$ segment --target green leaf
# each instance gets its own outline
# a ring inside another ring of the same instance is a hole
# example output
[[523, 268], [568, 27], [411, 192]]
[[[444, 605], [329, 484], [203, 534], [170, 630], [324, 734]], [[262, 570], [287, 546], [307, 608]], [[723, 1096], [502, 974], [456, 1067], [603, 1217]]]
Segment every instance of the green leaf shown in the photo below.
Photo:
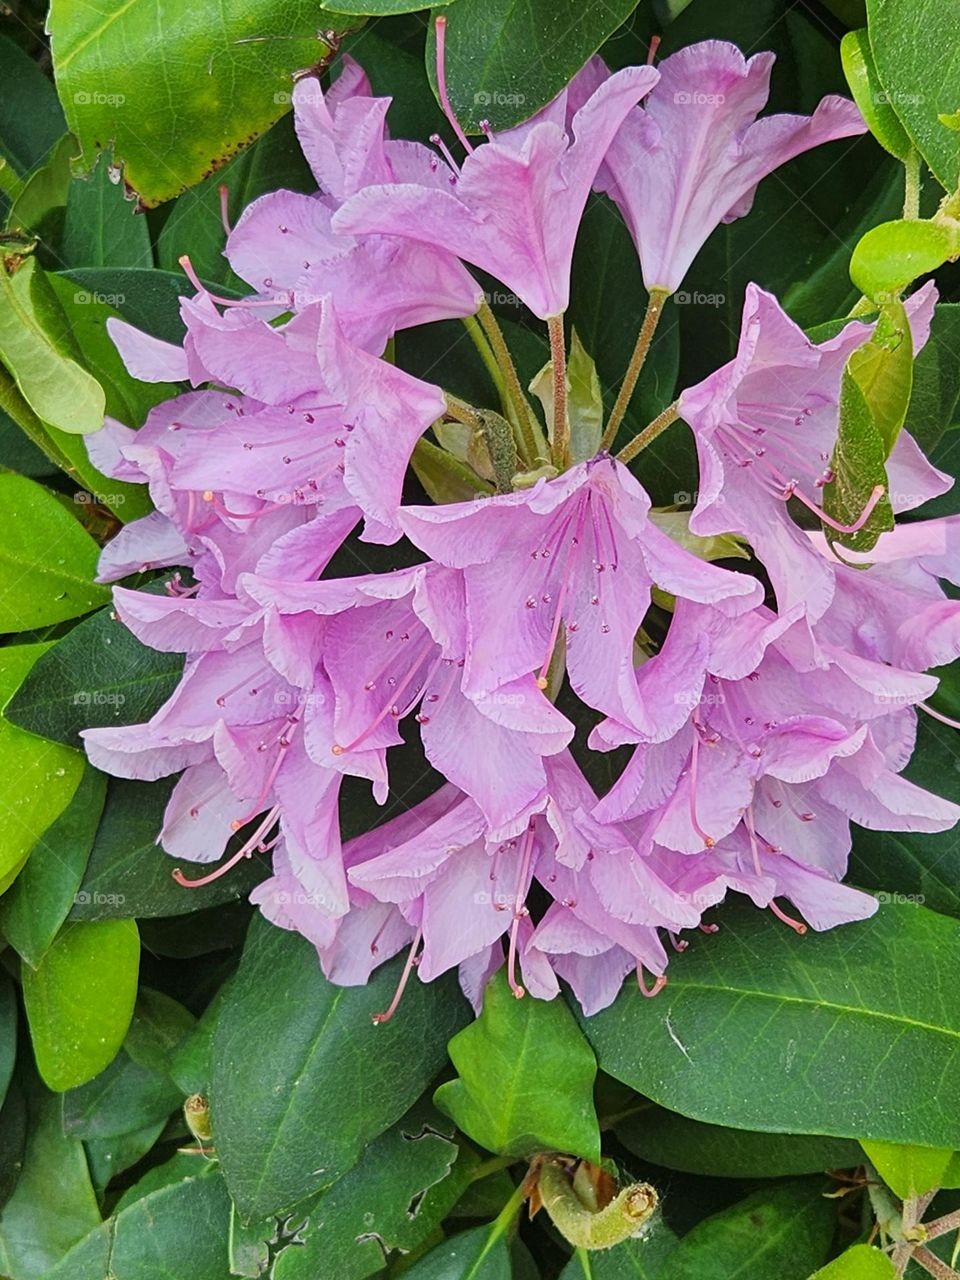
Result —
[[207, 12], [180, 1], [171, 9], [153, 0], [118, 7], [108, 2], [78, 7], [67, 0], [53, 0], [47, 22], [58, 88], [71, 130], [81, 143], [84, 161], [90, 166], [102, 143], [112, 139], [116, 163], [123, 163], [125, 180], [149, 207], [179, 194], [231, 158], [244, 145], [262, 133], [290, 107], [292, 72], [322, 64], [333, 52], [327, 35], [348, 29], [352, 22], [331, 16], [319, 23], [315, 5], [277, 0], [250, 0], [226, 5], [212, 23]]
[[[748, 907], [725, 912], [722, 932], [673, 960], [666, 995], [650, 1002], [628, 985], [611, 1007], [582, 1022], [603, 1070], [666, 1107], [710, 1123], [761, 1131], [828, 1135], [960, 1146], [960, 1121], [936, 1106], [933, 1093], [960, 1085], [960, 989], [952, 977], [953, 958], [960, 946], [960, 924], [918, 906], [889, 904], [871, 919], [799, 939], [768, 914]], [[896, 984], [895, 973], [923, 973], [924, 983]]]
[[859, 387], [868, 406], [889, 458], [904, 422], [911, 396], [913, 373], [913, 351], [909, 320], [903, 303], [898, 300], [882, 304], [874, 332], [869, 340], [851, 354], [847, 367]]
[[102, 812], [106, 793], [106, 777], [87, 765], [71, 802], [34, 846], [23, 870], [0, 902], [0, 929], [7, 941], [31, 967], [36, 967], [69, 913], [80, 885]]
[[31, 630], [83, 615], [109, 599], [109, 589], [93, 582], [99, 553], [97, 545], [71, 513], [46, 488], [24, 477], [0, 474], [0, 504], [5, 512], [5, 534], [0, 550], [0, 630], [7, 632]]
[[[43, 73], [36, 61], [4, 35], [0, 35], [0, 76], [5, 90], [0, 103], [0, 160], [5, 160], [15, 175], [23, 176], [45, 157], [64, 132], [66, 127], [62, 110], [51, 80]], [[29, 111], [23, 108], [29, 102]]]
[[158, 1277], [188, 1277], [192, 1280], [227, 1280], [227, 1256], [229, 1232], [229, 1199], [223, 1181], [213, 1165], [138, 1198], [74, 1246], [42, 1280], [101, 1280], [108, 1274], [112, 1280], [154, 1280]]
[[[466, 133], [480, 133], [480, 120], [487, 118], [495, 130], [505, 129], [526, 119], [555, 97], [595, 51], [627, 19], [635, 6], [635, 0], [458, 0], [449, 15], [446, 38], [446, 78], [451, 105]], [[436, 92], [435, 32], [431, 29], [427, 43], [426, 62], [429, 79]], [[537, 58], [530, 51], [549, 48], [550, 56]]]
[[65, 208], [71, 173], [71, 161], [76, 152], [76, 143], [72, 135], [66, 134], [60, 139], [47, 158], [28, 175], [10, 210], [8, 221], [9, 227], [19, 231], [41, 233], [49, 227], [46, 220], [57, 211]]
[[211, 1103], [216, 1146], [231, 1194], [244, 1217], [261, 1218], [284, 1210], [335, 1181], [354, 1164], [369, 1141], [396, 1121], [428, 1084], [446, 1058], [446, 1041], [464, 1022], [467, 1010], [452, 978], [429, 984], [410, 982], [398, 1015], [376, 1027], [370, 1017], [388, 1006], [403, 963], [400, 958], [378, 969], [367, 986], [342, 988], [327, 982], [320, 972], [314, 948], [302, 937], [279, 930], [257, 917], [252, 924], [237, 975], [224, 1002], [213, 1037]]
[[183, 1103], [183, 1095], [167, 1076], [157, 1070], [140, 1065], [125, 1052], [120, 1052], [106, 1069], [85, 1084], [67, 1091], [63, 1097], [63, 1125], [65, 1133], [84, 1139], [105, 1139], [130, 1134], [164, 1122]]
[[[8, 1089], [0, 1110], [0, 1210], [6, 1204], [18, 1182], [23, 1165], [28, 1123], [26, 1106], [22, 1091], [17, 1082], [13, 1081]], [[0, 1238], [3, 1232], [2, 1221], [0, 1217]]]
[[273, 1267], [273, 1280], [315, 1280], [322, 1276], [336, 1276], [336, 1280], [363, 1280], [382, 1271], [384, 1253], [397, 1249], [410, 1252], [430, 1236], [463, 1188], [464, 1182], [456, 1177], [459, 1148], [442, 1131], [444, 1122], [429, 1107], [417, 1106], [403, 1119], [369, 1145], [357, 1164], [307, 1209], [306, 1222], [297, 1232], [303, 1243], [284, 1250]]
[[452, 4], [455, 0], [431, 0], [431, 3], [425, 3], [421, 0], [320, 0], [320, 9], [336, 13], [379, 17], [411, 13], [430, 8], [443, 8]]
[[896, 1271], [891, 1259], [879, 1250], [865, 1244], [857, 1244], [850, 1248], [823, 1268], [817, 1271], [811, 1280], [895, 1280]]
[[[493, 1153], [528, 1157], [541, 1151], [561, 1151], [600, 1162], [600, 1133], [592, 1099], [597, 1061], [563, 1000], [515, 999], [502, 969], [487, 985], [480, 1017], [459, 1033], [449, 1044], [449, 1055], [460, 1077], [438, 1087], [434, 1102], [472, 1139]], [[550, 1087], [549, 1077], [564, 1081], [562, 1090]]]
[[167, 1127], [166, 1121], [159, 1121], [143, 1129], [107, 1138], [93, 1138], [83, 1140], [94, 1185], [101, 1194], [117, 1176], [140, 1162], [152, 1149]]
[[[165, 780], [148, 783], [111, 778], [108, 784], [106, 805], [81, 885], [75, 896], [70, 919], [88, 921], [182, 915], [242, 898], [265, 876], [265, 864], [259, 858], [245, 859], [231, 874], [200, 888], [187, 889], [173, 881], [172, 872], [177, 863], [156, 844], [174, 782]], [[237, 836], [221, 860], [204, 866], [204, 872], [218, 868], [241, 837]]]
[[513, 1280], [510, 1253], [505, 1236], [495, 1226], [480, 1226], [454, 1236], [434, 1248], [404, 1273], [406, 1280]]
[[629, 1239], [609, 1250], [595, 1251], [577, 1250], [561, 1274], [559, 1280], [660, 1280], [664, 1277], [672, 1277], [670, 1263], [678, 1242], [677, 1237], [658, 1215], [640, 1238]]
[[[85, 766], [82, 757], [62, 746], [38, 740], [0, 718], [0, 809], [4, 816], [4, 839], [0, 851], [0, 894], [6, 889], [42, 835], [63, 813], [78, 787]], [[4, 705], [46, 646], [38, 645], [5, 646], [0, 653], [0, 708]], [[4, 478], [0, 476], [0, 494]]]
[[103, 423], [105, 403], [104, 393], [98, 382], [72, 358], [62, 355], [56, 344], [64, 335], [51, 327], [51, 292], [34, 260], [30, 257], [12, 276], [0, 268], [0, 357], [13, 376], [26, 401], [44, 423], [69, 433], [85, 434], [97, 430]]
[[938, 121], [939, 114], [955, 112], [958, 107], [957, 86], [960, 81], [960, 46], [952, 36], [955, 13], [948, 0], [912, 0], [908, 5], [899, 0], [867, 0], [868, 30], [878, 75], [890, 106], [894, 109], [933, 173], [948, 192], [954, 192], [960, 180], [960, 137]]
[[823, 490], [823, 502], [826, 513], [841, 524], [851, 526], [856, 524], [878, 487], [884, 491], [865, 523], [854, 533], [836, 533], [827, 527], [827, 537], [843, 546], [865, 552], [875, 545], [881, 533], [895, 527], [889, 494], [886, 467], [887, 449], [875, 416], [851, 368], [856, 352], [848, 360], [841, 379], [838, 433], [830, 465], [834, 478]]
[[5, 1097], [11, 1080], [16, 1056], [17, 1038], [17, 1003], [13, 984], [4, 974], [0, 979], [0, 1105]]
[[871, 1162], [894, 1193], [902, 1199], [922, 1195], [940, 1186], [953, 1157], [953, 1150], [863, 1140], [861, 1144]]
[[850, 263], [850, 278], [866, 297], [881, 302], [891, 299], [915, 279], [932, 271], [960, 253], [960, 233], [953, 225], [923, 220], [901, 220], [884, 223], [869, 230], [856, 245]]
[[193, 1030], [197, 1021], [193, 1014], [176, 1000], [163, 992], [143, 987], [138, 995], [133, 1017], [124, 1044], [125, 1051], [138, 1066], [165, 1074], [175, 1052]]
[[59, 1099], [46, 1095], [33, 1100], [32, 1121], [21, 1174], [0, 1218], [0, 1273], [16, 1280], [41, 1280], [74, 1243], [99, 1224], [100, 1215], [81, 1142], [61, 1133]]
[[135, 925], [127, 921], [69, 924], [45, 954], [36, 970], [23, 970], [24, 1001], [39, 1072], [50, 1088], [59, 1093], [89, 1081], [111, 1063], [121, 1046], [132, 1016], [136, 992], [140, 945]]
[[647, 1103], [643, 1110], [615, 1125], [617, 1136], [627, 1148], [645, 1160], [674, 1170], [724, 1178], [777, 1177], [814, 1173], [834, 1168], [852, 1167], [861, 1162], [858, 1144], [849, 1139], [802, 1135], [761, 1133], [702, 1123]]
[[776, 1276], [778, 1280], [805, 1280], [827, 1255], [835, 1229], [835, 1207], [822, 1196], [822, 1186], [817, 1180], [783, 1184], [759, 1191], [727, 1209], [699, 1223], [683, 1237], [670, 1258], [670, 1280], [748, 1280], [762, 1276]]
[[[599, 449], [603, 429], [604, 403], [595, 363], [582, 344], [575, 328], [572, 328], [566, 366], [566, 377], [568, 393], [567, 413], [570, 429], [570, 445], [572, 462], [576, 463], [593, 458]], [[545, 422], [553, 422], [553, 360], [546, 363], [528, 388], [542, 403]]]
[[82, 729], [139, 723], [148, 720], [173, 692], [181, 675], [183, 657], [151, 650], [139, 640], [105, 608], [76, 626], [41, 657], [6, 709], [9, 720], [39, 736], [79, 748], [82, 744], [79, 734]]
[[[182, 341], [185, 330], [180, 314], [180, 297], [191, 295], [193, 291], [182, 272], [165, 271], [142, 268], [84, 268], [65, 271], [62, 276], [78, 285], [90, 297], [106, 297], [125, 320], [153, 336], [176, 343]], [[225, 297], [241, 296], [227, 286], [221, 284], [217, 291]]]
[[859, 109], [874, 136], [886, 150], [903, 161], [912, 149], [912, 143], [881, 88], [866, 28], [848, 32], [842, 39], [840, 49], [843, 68], [849, 87]]
[[67, 194], [66, 211], [59, 257], [64, 267], [152, 267], [153, 260], [149, 229], [145, 217], [136, 213], [135, 203], [126, 199], [120, 173], [110, 165], [110, 157], [104, 154], [98, 160], [90, 175], [72, 180]]

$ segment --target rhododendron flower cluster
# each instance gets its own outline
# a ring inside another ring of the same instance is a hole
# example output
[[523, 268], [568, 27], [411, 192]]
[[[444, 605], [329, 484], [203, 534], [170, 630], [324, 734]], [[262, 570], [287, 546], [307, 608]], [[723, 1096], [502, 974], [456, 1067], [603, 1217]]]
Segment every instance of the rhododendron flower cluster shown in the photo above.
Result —
[[[156, 511], [126, 526], [103, 551], [101, 581], [170, 569], [114, 594], [117, 618], [148, 646], [186, 656], [178, 688], [147, 724], [87, 730], [84, 744], [95, 766], [127, 779], [179, 774], [158, 838], [186, 892], [256, 855], [271, 867], [252, 897], [271, 922], [309, 938], [330, 981], [362, 984], [379, 963], [406, 950], [401, 984], [454, 969], [476, 1004], [490, 975], [504, 964], [513, 993], [551, 999], [567, 981], [588, 1014], [609, 1004], [630, 971], [650, 996], [665, 985], [669, 951], [714, 928], [702, 916], [732, 890], [800, 933], [870, 916], [875, 899], [844, 883], [852, 822], [877, 830], [945, 830], [960, 810], [904, 779], [920, 711], [937, 684], [927, 670], [960, 655], [960, 603], [945, 596], [940, 579], [960, 583], [960, 518], [887, 525], [868, 553], [835, 545], [864, 528], [881, 502], [898, 515], [950, 485], [903, 431], [889, 460], [888, 478], [847, 522], [828, 513], [843, 367], [874, 330], [860, 318], [814, 343], [761, 288], [748, 286], [737, 355], [613, 453], [658, 316], [714, 226], [747, 213], [758, 182], [802, 150], [865, 130], [853, 103], [828, 97], [811, 116], [762, 116], [773, 58], [711, 41], [615, 74], [594, 58], [555, 100], [522, 125], [470, 141], [452, 115], [443, 86], [443, 18], [437, 21], [440, 92], [453, 134], [430, 145], [388, 136], [388, 106], [349, 57], [329, 90], [305, 77], [293, 94], [297, 134], [318, 183], [315, 195], [277, 191], [253, 202], [227, 237], [226, 258], [255, 293], [241, 301], [213, 296], [183, 260], [195, 293], [182, 299], [183, 343], [169, 345], [113, 320], [110, 335], [137, 378], [187, 384], [136, 432], [112, 420], [89, 443], [91, 458], [106, 475], [147, 485]], [[608, 194], [623, 215], [638, 253], [651, 304], [606, 430], [580, 430], [566, 372], [571, 264], [578, 227], [591, 188]], [[491, 372], [491, 405], [471, 405], [395, 365], [391, 338], [402, 328], [464, 319]], [[341, 840], [341, 791], [348, 775], [387, 802], [394, 749], [414, 737], [439, 778], [435, 793], [357, 838]], [[496, 278], [547, 326], [551, 358], [536, 412], [473, 267]], [[644, 445], [676, 421], [694, 434], [701, 478], [693, 511], [655, 511], [644, 487]], [[629, 750], [619, 778], [601, 796], [588, 779], [597, 752]], [[907, 301], [914, 347], [927, 341], [934, 295], [928, 286]], [[402, 542], [401, 569], [364, 573], [364, 545]], [[220, 864], [188, 875], [182, 863]]]

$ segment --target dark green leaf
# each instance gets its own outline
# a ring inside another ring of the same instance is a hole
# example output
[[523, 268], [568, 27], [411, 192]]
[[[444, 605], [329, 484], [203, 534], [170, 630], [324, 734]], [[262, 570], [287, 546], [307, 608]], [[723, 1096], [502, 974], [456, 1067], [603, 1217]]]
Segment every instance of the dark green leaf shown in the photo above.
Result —
[[[0, 74], [5, 90], [0, 103], [0, 157], [12, 166], [15, 174], [22, 176], [43, 159], [66, 130], [64, 116], [51, 80], [43, 74], [36, 62], [5, 36], [0, 35]], [[24, 109], [24, 103], [29, 103], [29, 110]]]
[[167, 1071], [172, 1057], [194, 1028], [197, 1020], [184, 1006], [163, 992], [144, 987], [139, 992], [133, 1016], [124, 1044], [125, 1051], [137, 1065], [162, 1074]]
[[[16, 1081], [12, 1081], [0, 1109], [0, 1209], [7, 1202], [19, 1179], [23, 1165], [28, 1123], [27, 1109], [23, 1093]], [[2, 1220], [0, 1220], [0, 1232], [2, 1232]]]
[[[600, 1133], [592, 1099], [597, 1061], [563, 1000], [515, 999], [502, 969], [487, 985], [480, 1017], [459, 1033], [449, 1044], [449, 1054], [459, 1077], [440, 1086], [434, 1102], [474, 1141], [497, 1154], [528, 1156], [545, 1151], [568, 1152], [598, 1163], [600, 1156]], [[549, 1087], [550, 1077], [564, 1081], [562, 1090]]]
[[[246, 861], [227, 876], [199, 889], [186, 889], [171, 878], [177, 863], [156, 844], [163, 821], [163, 814], [173, 786], [168, 780], [149, 783], [110, 779], [103, 817], [71, 915], [72, 920], [100, 920], [180, 915], [244, 897], [264, 875], [264, 863], [257, 858]], [[205, 864], [205, 874], [220, 864]]]
[[6, 710], [9, 720], [36, 735], [76, 747], [81, 746], [80, 731], [87, 728], [140, 723], [153, 715], [172, 693], [180, 677], [183, 661], [180, 655], [157, 652], [144, 645], [106, 608], [80, 623], [40, 658]]
[[609, 1250], [593, 1251], [578, 1250], [560, 1275], [560, 1280], [657, 1280], [672, 1275], [669, 1265], [677, 1244], [677, 1237], [658, 1216], [640, 1238], [629, 1239]]
[[11, 1080], [16, 1056], [17, 1038], [17, 1003], [13, 983], [3, 974], [0, 978], [0, 1105], [6, 1095]]
[[956, 189], [960, 178], [960, 136], [940, 123], [937, 115], [958, 110], [957, 85], [960, 80], [960, 45], [953, 37], [954, 10], [948, 0], [912, 0], [908, 5], [899, 0], [868, 0], [867, 7], [870, 42], [878, 73], [888, 104], [892, 106], [930, 168], [949, 193]]
[[433, 984], [410, 983], [398, 1014], [380, 1027], [371, 1024], [372, 1015], [388, 1006], [403, 962], [400, 958], [380, 968], [366, 987], [339, 988], [323, 979], [313, 947], [303, 938], [280, 930], [257, 918], [252, 925], [239, 970], [226, 998], [214, 1033], [211, 1096], [215, 1141], [231, 1194], [245, 1217], [263, 1217], [283, 1210], [332, 1183], [355, 1163], [366, 1144], [398, 1119], [430, 1081], [445, 1060], [447, 1039], [464, 1023], [467, 1009], [452, 975]]
[[876, 419], [848, 361], [843, 373], [840, 392], [838, 433], [830, 465], [834, 478], [823, 490], [824, 510], [836, 521], [846, 526], [854, 526], [879, 487], [884, 491], [865, 523], [856, 532], [839, 534], [827, 529], [828, 536], [842, 546], [860, 551], [868, 551], [875, 545], [881, 533], [894, 527], [885, 462], [887, 455], [886, 446]]
[[[629, 985], [610, 1008], [583, 1022], [604, 1071], [673, 1110], [712, 1123], [763, 1131], [844, 1136], [960, 1147], [960, 1124], [936, 1104], [935, 1094], [960, 1082], [960, 990], [952, 976], [960, 948], [960, 925], [921, 907], [888, 904], [870, 920], [799, 939], [768, 914], [748, 908], [725, 912], [721, 932], [674, 959], [665, 996], [649, 1002]], [[897, 973], [923, 974], [923, 982], [896, 983]]]
[[164, 1122], [183, 1101], [183, 1095], [167, 1076], [156, 1070], [141, 1066], [125, 1052], [120, 1052], [104, 1071], [84, 1085], [66, 1092], [63, 1099], [63, 1125], [65, 1133], [84, 1139], [106, 1139], [129, 1134]]
[[935, 310], [929, 339], [915, 360], [913, 389], [905, 427], [927, 453], [935, 447], [946, 430], [958, 420], [957, 407], [960, 400], [960, 360], [956, 357], [960, 349], [960, 304], [940, 304]]
[[703, 1221], [683, 1237], [670, 1259], [670, 1280], [753, 1280], [762, 1276], [775, 1276], [779, 1280], [807, 1280], [812, 1270], [825, 1261], [835, 1229], [836, 1209], [822, 1194], [823, 1186], [815, 1180], [784, 1184], [757, 1192], [735, 1205]]
[[397, 1248], [407, 1253], [429, 1237], [464, 1186], [457, 1176], [458, 1147], [448, 1139], [452, 1126], [445, 1127], [442, 1119], [428, 1107], [419, 1106], [368, 1146], [358, 1163], [308, 1209], [306, 1223], [298, 1232], [304, 1245], [287, 1248], [278, 1259], [273, 1272], [274, 1280], [314, 1280], [321, 1276], [336, 1276], [336, 1280], [365, 1280], [383, 1269], [384, 1253]]
[[642, 1111], [616, 1124], [617, 1137], [635, 1154], [652, 1163], [680, 1171], [727, 1178], [778, 1177], [818, 1172], [833, 1168], [853, 1167], [861, 1162], [859, 1144], [849, 1139], [773, 1133], [761, 1133], [702, 1123], [649, 1104]]
[[[446, 79], [452, 107], [466, 133], [480, 133], [480, 121], [487, 117], [495, 130], [507, 128], [527, 118], [555, 97], [600, 45], [625, 21], [635, 6], [633, 0], [502, 0], [458, 0], [449, 13], [446, 41]], [[432, 31], [427, 42], [427, 71], [435, 88], [435, 37]]]
[[153, 262], [148, 225], [145, 217], [136, 213], [135, 204], [126, 198], [120, 172], [110, 166], [108, 155], [101, 155], [90, 175], [74, 179], [69, 188], [60, 254], [63, 266], [75, 268], [92, 267], [151, 267]]
[[489, 1226], [480, 1226], [455, 1236], [437, 1246], [405, 1272], [406, 1280], [512, 1280], [513, 1275], [509, 1251], [505, 1236]]
[[229, 1228], [229, 1199], [221, 1178], [214, 1167], [200, 1168], [194, 1178], [184, 1178], [138, 1199], [82, 1240], [44, 1278], [44, 1280], [102, 1280], [108, 1273], [112, 1280], [154, 1280], [158, 1277], [188, 1277], [192, 1280], [227, 1280], [227, 1256]]
[[106, 793], [106, 778], [88, 765], [69, 805], [33, 847], [28, 862], [13, 885], [0, 901], [0, 927], [6, 939], [29, 965], [36, 967], [69, 913], [80, 885], [102, 812]]
[[[131, 268], [84, 268], [70, 270], [61, 274], [78, 285], [90, 297], [110, 297], [112, 306], [130, 323], [153, 336], [172, 342], [181, 342], [185, 331], [179, 312], [180, 297], [193, 295], [193, 288], [181, 272]], [[221, 285], [217, 292], [229, 298], [235, 291]]]

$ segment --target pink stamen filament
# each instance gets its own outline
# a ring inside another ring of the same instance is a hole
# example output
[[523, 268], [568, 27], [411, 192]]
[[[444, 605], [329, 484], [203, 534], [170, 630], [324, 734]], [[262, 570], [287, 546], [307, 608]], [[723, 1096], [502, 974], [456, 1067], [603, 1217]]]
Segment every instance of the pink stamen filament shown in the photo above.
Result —
[[667, 984], [667, 979], [666, 975], [656, 976], [652, 987], [647, 987], [644, 977], [643, 965], [642, 962], [638, 962], [636, 970], [637, 985], [642, 995], [646, 998], [654, 998]]
[[923, 701], [917, 704], [919, 708], [938, 721], [954, 729], [960, 729], [960, 722], [945, 715], [936, 710]]
[[228, 205], [229, 199], [229, 189], [226, 184], [220, 184], [218, 190], [221, 220], [225, 233], [229, 237], [232, 231], [229, 219]]
[[260, 298], [253, 298], [231, 299], [213, 293], [202, 284], [192, 264], [188, 255], [182, 255], [178, 260], [186, 276], [197, 292], [205, 294], [212, 302], [225, 307], [237, 307], [246, 308], [262, 306], [268, 306], [276, 308], [279, 304], [289, 308], [293, 306], [293, 294], [289, 291], [272, 299]]
[[437, 147], [448, 166], [456, 177], [460, 175], [460, 168], [442, 137], [437, 132], [430, 136], [430, 142]]
[[646, 63], [648, 65], [653, 65], [662, 38], [659, 34], [651, 36]]
[[274, 783], [285, 758], [292, 744], [289, 736], [295, 731], [304, 712], [304, 704], [301, 703], [294, 714], [288, 718], [279, 736], [279, 747], [277, 755], [265, 780], [258, 796], [254, 803], [254, 808], [249, 815], [232, 823], [234, 830], [239, 830], [260, 811]]
[[668, 931], [669, 938], [674, 951], [681, 953], [685, 951], [689, 945], [689, 940], [682, 939], [672, 932]]
[[563, 618], [563, 609], [574, 566], [574, 561], [581, 539], [586, 510], [589, 500], [589, 493], [586, 502], [581, 502], [578, 511], [576, 530], [570, 542], [560, 587], [545, 659], [536, 680], [537, 686], [544, 691], [548, 686], [547, 674], [552, 661]]
[[788, 498], [792, 496], [797, 498], [825, 524], [837, 532], [845, 534], [852, 534], [858, 532], [867, 522], [885, 492], [885, 485], [875, 485], [867, 502], [856, 521], [851, 524], [843, 524], [833, 519], [819, 506], [804, 495], [791, 481], [784, 496]]
[[778, 906], [772, 898], [769, 904], [769, 909], [775, 916], [778, 919], [792, 929], [800, 936], [804, 936], [808, 931], [808, 925], [789, 916]]
[[691, 824], [694, 830], [702, 840], [706, 848], [713, 848], [717, 842], [702, 827], [699, 822], [697, 812], [697, 794], [700, 740], [700, 727], [695, 719], [692, 724], [693, 732], [693, 743], [691, 751], [689, 779], [689, 813]]
[[411, 664], [410, 668], [399, 684], [392, 691], [392, 696], [372, 721], [359, 735], [346, 745], [335, 743], [332, 748], [332, 753], [338, 756], [352, 751], [370, 735], [392, 712], [397, 703], [396, 701], [418, 674], [424, 660], [437, 643], [429, 635], [426, 644]]
[[268, 813], [254, 833], [228, 861], [212, 872], [198, 879], [187, 879], [179, 868], [173, 869], [172, 878], [182, 887], [194, 889], [202, 887], [219, 879], [244, 858], [252, 856], [254, 850], [279, 817], [280, 807], [275, 805]]
[[524, 834], [520, 868], [514, 897], [515, 905], [514, 914], [509, 937], [507, 972], [508, 984], [515, 998], [520, 1000], [525, 994], [525, 988], [517, 982], [515, 973], [519, 927], [521, 920], [528, 914], [525, 905], [525, 888], [530, 866], [533, 844], [534, 829], [532, 822]]
[[439, 98], [445, 115], [459, 140], [469, 155], [474, 149], [463, 130], [451, 106], [447, 90], [445, 68], [445, 51], [446, 17], [442, 15], [435, 20], [436, 52], [436, 74]]
[[374, 1025], [381, 1025], [391, 1019], [398, 1007], [412, 971], [417, 962], [416, 953], [422, 938], [422, 928], [418, 928], [411, 944], [403, 970], [395, 993], [388, 1007], [384, 1012], [374, 1014], [371, 1019]]

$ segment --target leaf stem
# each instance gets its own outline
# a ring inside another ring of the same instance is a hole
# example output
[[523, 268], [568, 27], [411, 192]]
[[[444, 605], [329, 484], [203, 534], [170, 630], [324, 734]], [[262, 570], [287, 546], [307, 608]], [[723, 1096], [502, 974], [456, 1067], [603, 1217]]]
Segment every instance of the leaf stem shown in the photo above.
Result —
[[667, 290], [654, 288], [650, 292], [646, 310], [626, 372], [600, 444], [601, 450], [611, 448], [628, 407], [654, 336], [666, 299], [670, 296]]
[[570, 464], [570, 433], [567, 406], [566, 369], [566, 351], [563, 318], [562, 314], [550, 317], [547, 321], [549, 335], [553, 381], [553, 417], [552, 454], [554, 464], [560, 472]]
[[508, 395], [504, 378], [490, 345], [475, 315], [463, 317], [463, 323], [480, 356], [487, 371], [496, 388], [503, 411], [509, 415], [512, 411], [512, 406]]
[[646, 427], [629, 442], [616, 456], [618, 460], [625, 464], [631, 461], [634, 457], [651, 443], [669, 426], [679, 418], [678, 400], [668, 406]]
[[921, 171], [921, 161], [919, 152], [915, 148], [911, 148], [903, 161], [905, 172], [905, 191], [903, 211], [903, 219], [908, 220], [914, 220], [919, 219], [921, 183], [920, 177]]
[[488, 303], [484, 300], [480, 305], [477, 315], [485, 336], [492, 350], [505, 382], [514, 417], [520, 433], [521, 452], [526, 463], [532, 467], [538, 461], [548, 461], [544, 448], [538, 444], [530, 407], [522, 389], [517, 370], [501, 329]]

